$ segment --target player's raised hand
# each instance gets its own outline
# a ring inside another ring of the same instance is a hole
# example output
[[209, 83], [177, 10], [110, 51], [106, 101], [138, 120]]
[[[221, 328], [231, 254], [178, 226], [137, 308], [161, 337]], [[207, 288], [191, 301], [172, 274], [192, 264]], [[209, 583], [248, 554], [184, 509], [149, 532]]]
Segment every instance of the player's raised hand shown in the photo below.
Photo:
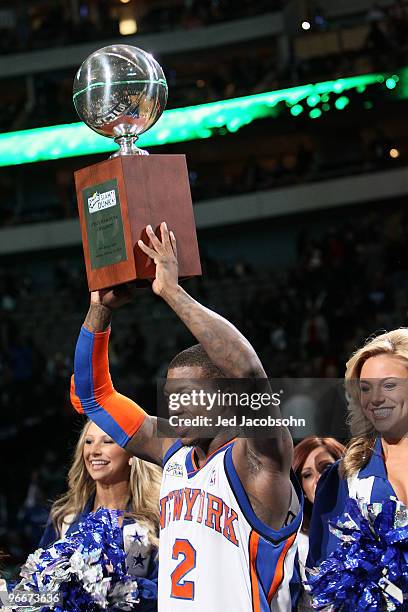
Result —
[[150, 240], [151, 246], [146, 245], [141, 239], [137, 242], [142, 251], [148, 255], [153, 260], [156, 265], [156, 276], [152, 286], [154, 293], [163, 297], [165, 293], [170, 291], [178, 286], [178, 267], [176, 239], [172, 231], [169, 232], [166, 222], [162, 222], [160, 226], [161, 241], [155, 234], [150, 224], [146, 228], [146, 232]]
[[103, 305], [112, 310], [116, 309], [132, 300], [132, 295], [128, 284], [122, 284], [114, 287], [91, 292], [91, 304]]

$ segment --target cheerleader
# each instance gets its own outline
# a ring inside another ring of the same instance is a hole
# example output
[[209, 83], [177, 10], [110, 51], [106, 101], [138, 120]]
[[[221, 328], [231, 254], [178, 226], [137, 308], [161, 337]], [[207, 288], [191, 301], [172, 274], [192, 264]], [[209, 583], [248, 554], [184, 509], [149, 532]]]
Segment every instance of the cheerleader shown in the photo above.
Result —
[[[125, 512], [122, 527], [127, 569], [130, 575], [157, 581], [157, 560], [159, 513], [159, 490], [161, 479], [161, 469], [152, 464], [133, 457], [119, 446], [96, 425], [91, 422], [86, 422], [78, 441], [74, 455], [74, 459], [68, 475], [68, 491], [53, 504], [47, 526], [40, 543], [40, 548], [48, 548], [58, 539], [70, 536], [87, 516], [101, 507]], [[157, 600], [142, 600], [136, 609], [142, 612], [152, 612], [157, 610]]]
[[[317, 485], [322, 473], [344, 455], [345, 447], [335, 439], [330, 437], [324, 438], [314, 436], [305, 438], [295, 446], [292, 468], [301, 485], [304, 495], [304, 512], [302, 526], [298, 536], [298, 547], [299, 569], [303, 584], [306, 580], [305, 568], [309, 545], [309, 529], [312, 510], [315, 499], [315, 493]], [[297, 608], [298, 612], [312, 609], [309, 603], [309, 599], [306, 592], [302, 592], [302, 596]]]
[[408, 328], [401, 328], [372, 338], [349, 359], [345, 375], [348, 400], [349, 424], [353, 437], [344, 456], [324, 473], [318, 483], [309, 534], [309, 554], [307, 564], [309, 568], [316, 568], [333, 553], [338, 552], [340, 541], [334, 530], [329, 528], [329, 520], [333, 525], [344, 519], [344, 511], [350, 499], [357, 501], [360, 508], [365, 504], [382, 504], [394, 499], [400, 509], [408, 504]]

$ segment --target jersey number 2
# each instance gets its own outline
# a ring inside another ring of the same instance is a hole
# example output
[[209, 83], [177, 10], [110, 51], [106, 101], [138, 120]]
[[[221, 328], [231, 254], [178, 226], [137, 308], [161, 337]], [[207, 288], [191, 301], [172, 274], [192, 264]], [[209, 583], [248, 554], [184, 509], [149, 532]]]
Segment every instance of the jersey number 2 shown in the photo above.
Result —
[[184, 557], [171, 574], [171, 581], [172, 587], [171, 592], [171, 596], [175, 598], [190, 600], [194, 600], [194, 581], [184, 581], [183, 579], [196, 565], [196, 551], [189, 541], [184, 539], [176, 539], [173, 546], [172, 556], [173, 560], [178, 560], [181, 554]]

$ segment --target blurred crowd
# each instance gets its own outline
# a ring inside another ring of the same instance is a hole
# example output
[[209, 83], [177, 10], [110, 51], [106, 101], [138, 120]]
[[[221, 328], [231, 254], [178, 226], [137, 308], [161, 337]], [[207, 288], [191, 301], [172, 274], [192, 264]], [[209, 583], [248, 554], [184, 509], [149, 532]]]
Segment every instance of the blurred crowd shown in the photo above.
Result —
[[192, 29], [278, 9], [282, 6], [282, 0], [259, 0], [255, 5], [249, 0], [242, 0], [238, 3], [231, 0], [211, 0], [203, 2], [199, 0], [182, 0], [167, 4], [151, 2], [145, 13], [139, 14], [137, 3], [124, 7], [109, 0], [100, 0], [96, 2], [80, 2], [77, 11], [72, 10], [76, 3], [63, 2], [33, 3], [26, 2], [8, 3], [0, 8], [0, 53], [4, 54], [74, 44], [111, 38], [119, 36], [121, 13], [126, 10], [126, 19], [133, 18], [137, 21], [137, 30], [140, 34], [181, 29]]
[[[320, 41], [321, 47], [320, 52], [307, 59], [300, 57], [293, 53], [290, 61], [283, 72], [279, 75], [281, 80], [288, 80], [301, 83], [311, 79], [315, 81], [322, 80], [328, 77], [333, 78], [376, 71], [391, 71], [406, 65], [408, 61], [408, 2], [404, 0], [397, 0], [389, 6], [383, 7], [380, 2], [373, 2], [368, 12], [355, 17], [352, 22], [340, 23], [334, 28], [337, 36], [337, 51], [326, 49], [324, 39]], [[323, 8], [313, 16], [311, 30], [305, 35], [312, 35], [317, 32], [330, 32], [333, 27], [325, 17]], [[356, 41], [361, 39], [361, 43], [352, 42], [354, 37]]]

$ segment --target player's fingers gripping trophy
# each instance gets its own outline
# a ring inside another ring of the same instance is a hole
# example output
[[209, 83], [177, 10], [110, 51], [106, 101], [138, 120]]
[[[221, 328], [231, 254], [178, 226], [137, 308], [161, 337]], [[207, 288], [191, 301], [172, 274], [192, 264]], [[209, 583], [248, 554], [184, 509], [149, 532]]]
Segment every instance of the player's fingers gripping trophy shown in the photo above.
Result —
[[176, 287], [178, 283], [178, 265], [176, 239], [174, 233], [169, 231], [166, 222], [160, 224], [161, 242], [157, 237], [150, 226], [147, 226], [146, 231], [153, 248], [148, 247], [141, 239], [138, 244], [143, 251], [152, 259], [156, 265], [156, 276], [152, 286], [154, 292], [158, 295], [163, 295], [166, 290]]

